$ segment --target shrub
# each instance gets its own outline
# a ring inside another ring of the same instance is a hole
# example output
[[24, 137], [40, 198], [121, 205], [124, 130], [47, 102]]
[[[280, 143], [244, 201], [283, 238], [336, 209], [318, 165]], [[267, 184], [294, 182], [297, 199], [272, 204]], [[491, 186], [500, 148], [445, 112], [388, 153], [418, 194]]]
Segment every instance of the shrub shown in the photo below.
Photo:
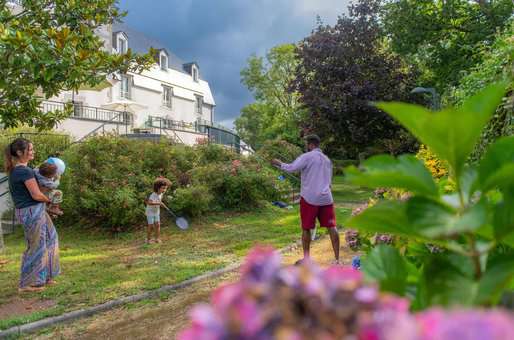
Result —
[[435, 156], [434, 153], [429, 150], [425, 145], [421, 145], [417, 154], [416, 153], [416, 158], [422, 160], [425, 166], [430, 172], [434, 178], [438, 179], [442, 177], [448, 176], [448, 166], [442, 161]]
[[278, 181], [273, 171], [252, 159], [240, 159], [238, 154], [218, 145], [204, 145], [192, 147], [182, 146], [171, 146], [167, 144], [125, 139], [112, 136], [93, 137], [84, 142], [71, 147], [63, 156], [68, 168], [61, 182], [65, 197], [63, 204], [66, 213], [64, 218], [64, 222], [75, 223], [81, 218], [114, 229], [127, 229], [133, 225], [144, 221], [144, 200], [151, 192], [154, 179], [160, 175], [172, 180], [170, 204], [176, 212], [190, 216], [198, 216], [207, 212], [225, 209], [238, 210], [246, 210], [256, 206], [263, 200], [276, 200], [289, 184]]
[[198, 164], [203, 165], [210, 164], [214, 162], [228, 162], [237, 157], [236, 153], [220, 145], [216, 144], [201, 144], [195, 146]]
[[170, 200], [171, 201], [170, 205], [173, 210], [192, 217], [198, 216], [213, 210], [213, 205], [214, 198], [209, 188], [203, 185], [195, 185], [183, 188], [178, 188], [173, 194]]

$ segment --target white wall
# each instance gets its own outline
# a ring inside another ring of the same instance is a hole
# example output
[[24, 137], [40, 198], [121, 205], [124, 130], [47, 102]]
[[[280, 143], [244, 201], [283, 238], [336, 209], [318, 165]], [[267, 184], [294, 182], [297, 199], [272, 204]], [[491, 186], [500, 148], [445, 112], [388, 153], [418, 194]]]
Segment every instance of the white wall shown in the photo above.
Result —
[[[56, 130], [68, 133], [72, 136], [74, 140], [81, 139], [92, 131], [101, 126], [104, 122], [74, 119], [70, 118], [65, 120], [56, 126]], [[98, 131], [100, 134], [104, 132], [106, 133], [118, 131], [121, 135], [125, 133], [125, 126], [116, 124], [106, 124], [103, 128]]]

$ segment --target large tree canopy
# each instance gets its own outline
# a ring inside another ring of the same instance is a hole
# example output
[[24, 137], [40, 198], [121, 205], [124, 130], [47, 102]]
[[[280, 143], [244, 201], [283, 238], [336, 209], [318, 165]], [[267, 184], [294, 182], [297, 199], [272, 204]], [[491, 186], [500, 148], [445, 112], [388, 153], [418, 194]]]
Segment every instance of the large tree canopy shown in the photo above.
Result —
[[380, 0], [361, 0], [356, 4], [349, 6], [349, 16], [341, 16], [335, 26], [320, 25], [312, 34], [301, 42], [298, 49], [300, 61], [293, 89], [301, 94], [300, 99], [310, 112], [302, 124], [306, 131], [318, 133], [322, 137], [327, 151], [337, 157], [357, 157], [359, 153], [370, 147], [378, 146], [387, 149], [391, 141], [400, 141], [392, 152], [406, 151], [403, 146], [409, 147], [410, 143], [405, 144], [401, 139], [408, 135], [387, 115], [369, 104], [374, 101], [407, 100], [410, 92], [414, 85], [415, 74], [403, 64], [400, 58], [389, 52], [382, 38], [379, 18]]
[[409, 58], [410, 62], [416, 63], [425, 71], [423, 75], [425, 85], [437, 86], [440, 91], [445, 90], [448, 85], [456, 85], [464, 70], [468, 70], [482, 61], [482, 55], [476, 51], [484, 44], [490, 45], [494, 39], [495, 33], [505, 27], [514, 10], [513, 0], [472, 0], [392, 0], [384, 6], [383, 23], [387, 35], [391, 40], [391, 44], [394, 51]]
[[267, 140], [271, 139], [280, 138], [292, 143], [300, 143], [300, 129], [298, 124], [303, 113], [299, 102], [297, 93], [289, 91], [290, 84], [295, 76], [295, 72], [298, 62], [295, 52], [295, 46], [291, 44], [275, 46], [268, 52], [265, 59], [254, 55], [248, 59], [248, 65], [241, 72], [241, 80], [254, 95], [256, 102], [244, 107], [240, 116], [235, 122], [236, 130], [245, 142], [257, 149]]
[[23, 9], [15, 11], [5, 0], [0, 0], [0, 121], [5, 127], [15, 127], [23, 124], [43, 129], [51, 128], [60, 120], [64, 119], [69, 112], [42, 113], [39, 108], [42, 98], [49, 98], [64, 90], [78, 89], [83, 83], [93, 87], [104, 81], [107, 75], [115, 72], [140, 71], [154, 61], [150, 55], [133, 55], [130, 50], [124, 55], [112, 54], [104, 48], [103, 40], [94, 32], [99, 28], [119, 20], [125, 15], [117, 8], [117, 0], [23, 0]]

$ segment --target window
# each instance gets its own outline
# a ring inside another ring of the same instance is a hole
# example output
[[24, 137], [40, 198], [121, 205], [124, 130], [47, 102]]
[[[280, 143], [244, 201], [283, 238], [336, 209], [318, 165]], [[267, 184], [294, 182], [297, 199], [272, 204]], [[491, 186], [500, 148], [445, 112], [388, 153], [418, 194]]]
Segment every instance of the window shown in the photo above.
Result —
[[203, 97], [201, 96], [196, 96], [196, 113], [201, 115], [202, 113], [203, 101]]
[[121, 76], [120, 89], [120, 98], [129, 99], [131, 99], [131, 84], [132, 80], [130, 76], [124, 75]]
[[168, 66], [168, 58], [163, 52], [160, 56], [160, 66], [162, 70], [167, 70]]
[[128, 47], [127, 41], [124, 38], [120, 37], [118, 39], [118, 51], [120, 54], [124, 54], [127, 53]]
[[171, 87], [165, 86], [163, 84], [163, 105], [169, 108], [172, 108], [172, 104], [173, 90]]
[[198, 82], [198, 70], [193, 64], [192, 69], [192, 76], [194, 81], [197, 82]]

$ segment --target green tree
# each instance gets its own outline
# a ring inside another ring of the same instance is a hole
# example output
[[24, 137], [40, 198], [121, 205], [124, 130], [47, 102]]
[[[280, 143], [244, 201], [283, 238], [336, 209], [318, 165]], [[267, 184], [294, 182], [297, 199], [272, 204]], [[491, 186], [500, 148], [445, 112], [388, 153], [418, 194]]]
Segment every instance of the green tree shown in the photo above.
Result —
[[480, 51], [483, 61], [476, 66], [464, 75], [461, 79], [458, 86], [447, 91], [448, 95], [446, 99], [452, 104], [461, 105], [463, 101], [481, 90], [484, 84], [500, 81], [506, 81], [509, 85], [507, 95], [497, 109], [493, 117], [482, 134], [481, 142], [476, 145], [471, 157], [472, 161], [477, 161], [481, 158], [489, 144], [493, 142], [498, 138], [502, 136], [514, 135], [514, 22], [512, 19], [510, 24], [505, 31], [498, 35], [491, 46], [486, 46]]
[[456, 85], [463, 72], [468, 70], [482, 61], [483, 55], [476, 53], [481, 44], [492, 42], [495, 33], [505, 27], [514, 10], [513, 0], [492, 0], [488, 1], [478, 0], [394, 0], [389, 2], [384, 6], [383, 17], [383, 25], [395, 52], [407, 57], [424, 71], [424, 85], [434, 85], [441, 91], [445, 90], [448, 85]]
[[60, 91], [78, 89], [83, 83], [93, 87], [104, 81], [107, 75], [117, 72], [124, 73], [130, 71], [139, 72], [154, 62], [151, 54], [143, 55], [134, 55], [130, 50], [124, 55], [112, 54], [104, 46], [104, 41], [97, 35], [97, 30], [120, 20], [126, 14], [118, 9], [117, 0], [24, 0], [21, 9], [14, 9], [4, 0], [0, 0], [0, 123], [7, 127], [15, 127], [23, 124], [41, 129], [52, 129], [57, 122], [67, 117], [71, 109], [46, 113], [40, 111], [41, 100], [57, 95]]
[[267, 53], [266, 58], [253, 55], [248, 60], [248, 65], [241, 72], [241, 80], [254, 95], [256, 102], [244, 107], [241, 115], [235, 122], [236, 129], [242, 138], [254, 148], [259, 148], [265, 140], [280, 138], [295, 144], [300, 143], [300, 135], [299, 122], [303, 112], [296, 92], [289, 91], [291, 82], [295, 76], [295, 72], [298, 62], [295, 52], [295, 45], [287, 44], [274, 47]]
[[379, 17], [381, 0], [359, 0], [349, 7], [348, 14], [340, 16], [335, 26], [320, 25], [299, 44], [297, 51], [300, 61], [293, 87], [301, 94], [300, 100], [310, 110], [303, 120], [302, 125], [306, 131], [317, 133], [322, 138], [324, 150], [335, 159], [355, 159], [387, 150], [392, 154], [397, 154], [415, 151], [415, 140], [399, 125], [385, 113], [369, 104], [381, 100], [395, 100], [410, 101], [410, 90], [415, 86], [417, 73], [415, 69], [411, 68], [396, 54], [392, 53], [384, 42]]

